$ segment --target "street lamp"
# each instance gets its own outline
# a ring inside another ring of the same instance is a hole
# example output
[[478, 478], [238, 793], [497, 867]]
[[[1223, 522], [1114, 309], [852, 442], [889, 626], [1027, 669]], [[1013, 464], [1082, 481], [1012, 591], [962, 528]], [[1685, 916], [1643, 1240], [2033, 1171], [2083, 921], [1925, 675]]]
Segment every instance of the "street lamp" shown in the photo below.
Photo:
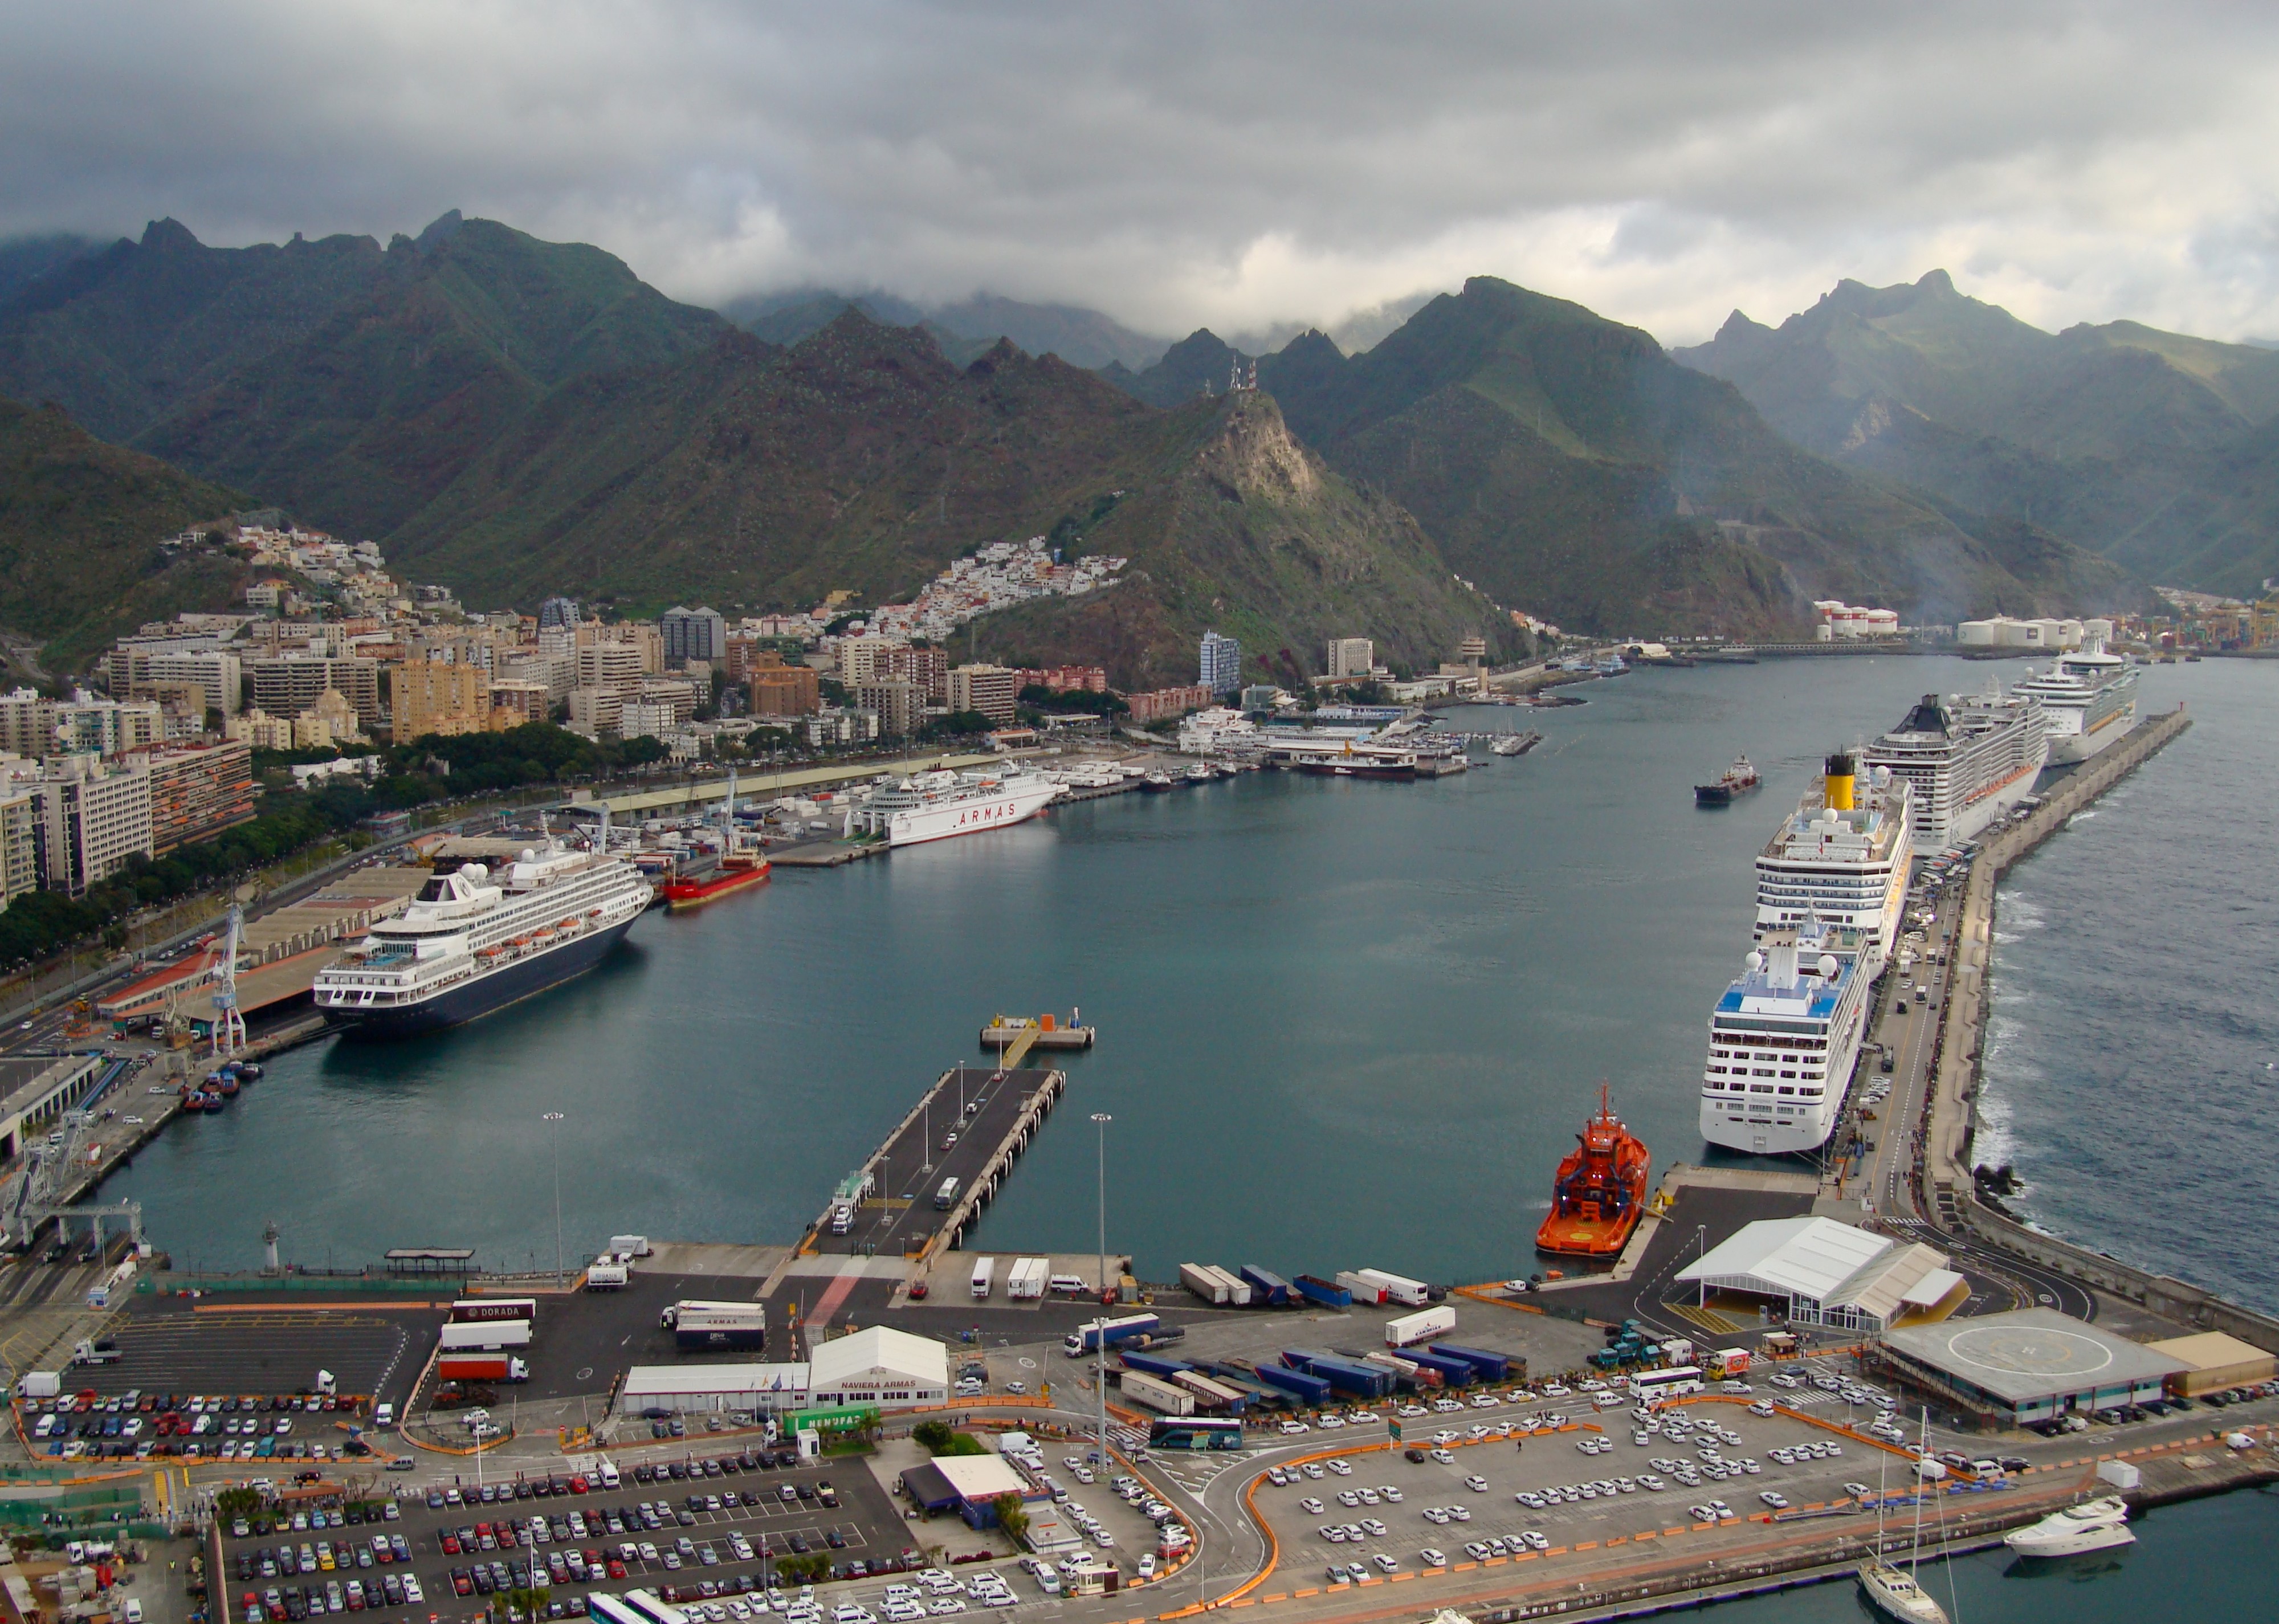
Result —
[[1098, 1319], [1100, 1329], [1097, 1338], [1096, 1395], [1099, 1406], [1099, 1438], [1097, 1465], [1105, 1473], [1108, 1465], [1107, 1409], [1105, 1396], [1105, 1335], [1107, 1286], [1105, 1259], [1105, 1129], [1113, 1119], [1109, 1114], [1093, 1113], [1091, 1118], [1098, 1129], [1098, 1224], [1100, 1308]]
[[[1706, 1224], [1697, 1224], [1697, 1267], [1706, 1260]], [[1707, 1277], [1705, 1273], [1700, 1279], [1700, 1294], [1698, 1306], [1706, 1307]]]
[[[563, 1229], [561, 1210], [558, 1130], [558, 1126], [549, 1135], [552, 1146], [554, 1168], [554, 1199], [556, 1235], [557, 1288], [567, 1280], [564, 1266]], [[558, 1124], [564, 1120], [564, 1114], [557, 1112], [544, 1113], [543, 1120], [553, 1124]]]

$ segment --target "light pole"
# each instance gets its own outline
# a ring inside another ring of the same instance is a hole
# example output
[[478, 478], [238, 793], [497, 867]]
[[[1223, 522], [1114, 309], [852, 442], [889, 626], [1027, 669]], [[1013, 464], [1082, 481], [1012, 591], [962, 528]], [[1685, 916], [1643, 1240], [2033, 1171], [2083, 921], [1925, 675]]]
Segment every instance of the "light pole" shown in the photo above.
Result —
[[1107, 1407], [1105, 1397], [1106, 1301], [1108, 1292], [1105, 1263], [1105, 1129], [1113, 1117], [1106, 1113], [1093, 1113], [1091, 1119], [1098, 1128], [1098, 1223], [1100, 1307], [1098, 1318], [1096, 1389], [1099, 1408], [1099, 1452], [1096, 1463], [1103, 1473], [1107, 1470], [1108, 1456], [1107, 1432]]
[[567, 1280], [564, 1266], [563, 1229], [561, 1212], [561, 1192], [559, 1166], [558, 1124], [565, 1119], [561, 1112], [544, 1113], [543, 1121], [558, 1125], [549, 1133], [552, 1147], [554, 1168], [554, 1200], [556, 1234], [557, 1289]]
[[[1706, 1258], [1706, 1225], [1697, 1225], [1697, 1268]], [[1698, 1306], [1706, 1307], [1707, 1277], [1705, 1273], [1700, 1280], [1700, 1294]]]

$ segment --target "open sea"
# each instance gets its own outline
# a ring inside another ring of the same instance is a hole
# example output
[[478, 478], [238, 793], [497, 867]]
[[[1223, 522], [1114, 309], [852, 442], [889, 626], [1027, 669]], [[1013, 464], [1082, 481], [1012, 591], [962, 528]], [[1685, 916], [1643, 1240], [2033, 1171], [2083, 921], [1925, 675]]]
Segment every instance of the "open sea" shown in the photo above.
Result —
[[[1093, 1238], [1094, 1111], [1107, 1112], [1109, 1244], [1157, 1280], [1190, 1258], [1317, 1272], [1372, 1264], [1439, 1281], [1500, 1278], [1527, 1268], [1552, 1174], [1603, 1082], [1660, 1164], [1706, 1157], [1694, 1124], [1707, 1015], [1746, 950], [1753, 852], [1831, 751], [1887, 729], [1919, 695], [2018, 680], [2024, 663], [1845, 656], [1632, 674], [1582, 686], [1580, 708], [1451, 711], [1452, 728], [1541, 730], [1536, 752], [1413, 786], [1261, 774], [1166, 796], [1130, 795], [1062, 808], [1026, 825], [826, 871], [794, 871], [690, 915], [648, 915], [608, 965], [576, 984], [458, 1032], [393, 1046], [326, 1043], [284, 1054], [225, 1115], [181, 1122], [104, 1187], [141, 1199], [150, 1236], [185, 1268], [253, 1268], [270, 1220], [290, 1260], [347, 1267], [399, 1245], [470, 1246], [498, 1268], [553, 1267], [557, 1161], [569, 1256], [588, 1255], [615, 1232], [694, 1240], [790, 1241], [943, 1067], [979, 1058], [976, 1031], [993, 1013], [1082, 1012], [1101, 1046], [1068, 1062], [1072, 1089], [968, 1242], [983, 1249], [1089, 1251]], [[2016, 1162], [2032, 1219], [2071, 1238], [2279, 1309], [2279, 664], [2214, 661], [2144, 671], [2145, 707], [2189, 703], [2196, 726], [2014, 872], [2002, 894], [1983, 1159]], [[2218, 1619], [2279, 1617], [2267, 1494], [2161, 1511], [2114, 1571], [2019, 1577], [1994, 1556], [1961, 1562], [1958, 1622], [2142, 1619], [2157, 1605]], [[1853, 1589], [1830, 1586], [1726, 1606], [1738, 1620], [1852, 1618]], [[1746, 752], [1766, 775], [1765, 791], [1727, 810], [1697, 810], [1690, 789]]]

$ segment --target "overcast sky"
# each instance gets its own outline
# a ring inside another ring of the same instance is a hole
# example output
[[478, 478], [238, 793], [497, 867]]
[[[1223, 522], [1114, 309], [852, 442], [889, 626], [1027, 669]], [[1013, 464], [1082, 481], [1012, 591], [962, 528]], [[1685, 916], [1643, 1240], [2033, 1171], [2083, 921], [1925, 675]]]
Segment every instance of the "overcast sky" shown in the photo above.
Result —
[[1888, 283], [1945, 265], [1962, 287], [2045, 326], [2127, 317], [2222, 338], [2279, 333], [2279, 18], [2270, 6], [1700, 4], [422, 4], [416, 0], [124, 5], [0, 0], [0, 237], [54, 229], [127, 234], [167, 214], [216, 244], [417, 229], [448, 207], [610, 249], [667, 293], [698, 302], [815, 283], [948, 300], [978, 290], [1095, 306], [1146, 332], [1321, 323], [1485, 272], [1584, 303], [1677, 344], [1705, 338], [1734, 306], [1775, 322], [1845, 277]]

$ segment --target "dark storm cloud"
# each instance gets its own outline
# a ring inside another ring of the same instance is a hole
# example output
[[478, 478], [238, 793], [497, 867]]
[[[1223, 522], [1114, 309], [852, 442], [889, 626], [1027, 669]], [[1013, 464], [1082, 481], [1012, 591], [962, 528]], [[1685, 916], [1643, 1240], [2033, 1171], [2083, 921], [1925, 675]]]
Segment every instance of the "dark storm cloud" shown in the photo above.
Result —
[[1486, 271], [1579, 300], [1677, 341], [1700, 336], [1736, 303], [1775, 319], [1843, 276], [1891, 281], [1945, 264], [1968, 288], [2047, 323], [2125, 315], [2217, 334], [2278, 331], [2273, 19], [2248, 9], [1772, 5], [1053, 5], [418, 4], [12, 5], [0, 14], [0, 233], [129, 231], [169, 214], [214, 242], [414, 229], [449, 206], [611, 248], [668, 292], [701, 300], [817, 281], [951, 299], [977, 289], [1092, 304], [1156, 332], [1333, 319]]

